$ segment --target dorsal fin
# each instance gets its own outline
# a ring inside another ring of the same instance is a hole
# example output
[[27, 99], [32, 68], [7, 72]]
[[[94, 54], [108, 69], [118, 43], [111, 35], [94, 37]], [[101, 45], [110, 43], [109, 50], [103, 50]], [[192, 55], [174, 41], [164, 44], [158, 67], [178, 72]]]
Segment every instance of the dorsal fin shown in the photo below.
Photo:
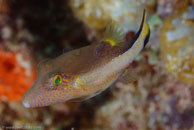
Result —
[[106, 42], [107, 42], [112, 46], [123, 46], [125, 43], [124, 34], [123, 29], [119, 27], [119, 25], [112, 21], [108, 24], [108, 25], [105, 32], [103, 41]]

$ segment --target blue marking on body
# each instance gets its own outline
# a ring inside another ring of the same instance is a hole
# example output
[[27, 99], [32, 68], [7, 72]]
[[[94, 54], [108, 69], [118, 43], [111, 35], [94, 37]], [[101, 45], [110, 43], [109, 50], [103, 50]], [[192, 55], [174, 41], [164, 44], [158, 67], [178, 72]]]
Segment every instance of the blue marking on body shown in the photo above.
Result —
[[64, 87], [63, 83], [61, 86], [60, 84], [60, 87]]
[[71, 78], [64, 75], [62, 78], [67, 79]]
[[63, 81], [61, 82], [63, 83], [67, 83], [69, 82]]
[[34, 100], [34, 105], [36, 108], [35, 98]]
[[50, 105], [52, 103], [48, 103], [45, 105]]

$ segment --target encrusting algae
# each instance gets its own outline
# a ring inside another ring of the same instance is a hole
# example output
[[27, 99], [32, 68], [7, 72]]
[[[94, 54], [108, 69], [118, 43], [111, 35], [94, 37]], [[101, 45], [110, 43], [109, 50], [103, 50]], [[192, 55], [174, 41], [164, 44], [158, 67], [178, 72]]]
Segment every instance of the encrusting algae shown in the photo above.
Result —
[[35, 74], [35, 70], [28, 65], [30, 65], [29, 61], [24, 59], [24, 57], [21, 53], [17, 52], [5, 51], [0, 45], [0, 100], [9, 101], [7, 102], [13, 101], [17, 101], [21, 100], [21, 99], [24, 94], [30, 87], [34, 81], [36, 77]]
[[164, 24], [162, 30], [160, 43], [161, 47], [162, 56], [164, 60], [165, 64], [165, 66], [169, 72], [173, 74], [181, 81], [188, 85], [190, 85], [194, 86], [194, 38], [193, 33], [194, 35], [194, 24], [193, 19], [194, 21], [194, 9], [192, 6], [188, 7], [183, 5], [177, 10], [176, 15], [171, 16]]

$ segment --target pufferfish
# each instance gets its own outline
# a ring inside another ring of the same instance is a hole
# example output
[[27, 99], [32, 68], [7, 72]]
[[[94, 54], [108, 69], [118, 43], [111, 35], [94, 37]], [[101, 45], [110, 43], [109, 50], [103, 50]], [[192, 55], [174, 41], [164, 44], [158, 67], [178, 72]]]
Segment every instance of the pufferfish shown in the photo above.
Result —
[[130, 81], [130, 73], [128, 74], [126, 73], [126, 69], [133, 60], [140, 52], [145, 46], [149, 40], [150, 32], [149, 26], [146, 22], [146, 18], [147, 14], [145, 10], [144, 11], [143, 16], [140, 27], [138, 31], [134, 37], [129, 41], [125, 41], [125, 35], [122, 29], [118, 27], [118, 25], [112, 22], [107, 26], [103, 40], [99, 43], [86, 46], [85, 47], [68, 52], [59, 56], [54, 59], [46, 60], [43, 61], [38, 65], [37, 70], [38, 74], [37, 79], [33, 85], [24, 96], [22, 100], [24, 107], [28, 108], [37, 107], [47, 106], [52, 104], [61, 103], [67, 101], [79, 101], [88, 99], [95, 96], [99, 94], [107, 88], [118, 79], [125, 79]]

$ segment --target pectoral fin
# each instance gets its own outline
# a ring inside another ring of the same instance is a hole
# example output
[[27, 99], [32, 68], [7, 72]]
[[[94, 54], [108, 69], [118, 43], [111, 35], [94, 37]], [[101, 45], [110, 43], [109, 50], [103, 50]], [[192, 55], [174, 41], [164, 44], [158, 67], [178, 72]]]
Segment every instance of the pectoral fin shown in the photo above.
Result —
[[116, 80], [125, 84], [131, 83], [137, 80], [138, 76], [137, 76], [136, 72], [135, 72], [132, 70], [125, 70], [123, 74]]
[[83, 96], [69, 100], [70, 101], [74, 102], [78, 102], [86, 100], [91, 98], [99, 94], [106, 89], [105, 87], [105, 89], [101, 89], [92, 94], [84, 96]]
[[78, 102], [86, 100], [90, 98], [90, 96], [83, 96], [76, 98], [75, 98], [68, 101], [74, 102]]

